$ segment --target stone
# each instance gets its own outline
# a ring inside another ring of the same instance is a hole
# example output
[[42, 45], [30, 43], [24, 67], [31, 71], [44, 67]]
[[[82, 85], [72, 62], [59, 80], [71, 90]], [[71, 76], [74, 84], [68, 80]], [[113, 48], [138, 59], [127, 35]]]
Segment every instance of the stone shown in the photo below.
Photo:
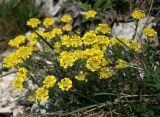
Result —
[[[150, 16], [143, 18], [140, 20], [139, 19], [136, 35], [135, 32], [136, 26], [136, 21], [134, 21], [126, 23], [118, 23], [120, 22], [114, 23], [112, 30], [112, 33], [114, 37], [123, 37], [130, 40], [131, 38], [132, 40], [135, 33], [135, 35], [135, 39], [139, 42], [141, 42], [141, 40], [146, 38], [146, 37], [143, 33], [143, 29], [146, 27], [151, 27], [157, 25], [152, 21], [156, 18], [153, 17], [148, 17]], [[157, 37], [153, 40], [155, 40], [156, 45], [158, 45], [158, 39]]]
[[59, 11], [61, 7], [61, 4], [67, 0], [60, 0], [56, 1], [52, 0], [35, 0], [35, 5], [37, 6], [41, 6], [39, 5], [43, 4], [42, 7], [41, 12], [40, 10], [41, 14], [43, 14], [49, 17], [55, 16]]

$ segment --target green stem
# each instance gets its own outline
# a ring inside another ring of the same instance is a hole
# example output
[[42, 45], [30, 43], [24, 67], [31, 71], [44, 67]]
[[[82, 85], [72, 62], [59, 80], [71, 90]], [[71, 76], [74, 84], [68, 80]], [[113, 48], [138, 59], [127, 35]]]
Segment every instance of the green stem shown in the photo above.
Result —
[[8, 73], [7, 73], [1, 76], [0, 77], [1, 78], [8, 75], [12, 74], [17, 72], [18, 71], [13, 71]]
[[100, 103], [84, 95], [78, 92], [72, 90], [71, 92], [72, 92], [81, 96], [82, 97], [83, 97], [99, 105], [100, 105]]
[[49, 44], [50, 43], [45, 40], [47, 39], [45, 39], [35, 31], [34, 31], [40, 38], [40, 39], [46, 43], [46, 45], [48, 45], [54, 52], [54, 48]]
[[138, 26], [138, 22], [140, 21], [136, 20], [136, 26], [134, 34], [132, 38], [134, 40], [135, 37], [137, 32]]

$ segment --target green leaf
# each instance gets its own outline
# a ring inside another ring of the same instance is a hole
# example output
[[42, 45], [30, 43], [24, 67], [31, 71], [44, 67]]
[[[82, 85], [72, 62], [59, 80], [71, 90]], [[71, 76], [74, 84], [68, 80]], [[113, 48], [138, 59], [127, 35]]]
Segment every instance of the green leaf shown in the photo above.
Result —
[[83, 10], [91, 9], [91, 5], [86, 3], [84, 3], [80, 5], [80, 8], [85, 9]]
[[96, 107], [99, 105], [97, 104], [93, 104], [95, 105], [91, 105], [77, 109], [65, 114], [64, 116], [75, 114], [75, 113], [84, 111], [85, 110]]
[[102, 6], [103, 6], [103, 4], [107, 1], [105, 0], [97, 0], [94, 5], [94, 9], [96, 9]]

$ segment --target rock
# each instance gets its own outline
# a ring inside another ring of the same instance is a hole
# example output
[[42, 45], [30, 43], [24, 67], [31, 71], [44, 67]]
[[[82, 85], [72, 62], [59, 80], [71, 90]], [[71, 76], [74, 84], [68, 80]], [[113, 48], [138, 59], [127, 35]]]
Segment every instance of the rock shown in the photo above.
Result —
[[[17, 77], [17, 74], [15, 73], [4, 76], [3, 75], [9, 73], [7, 72], [11, 72], [15, 69], [11, 69], [13, 70], [6, 72], [2, 72], [2, 74], [1, 74], [3, 77], [0, 78], [0, 114], [11, 114], [9, 113], [13, 114], [13, 117], [21, 117], [22, 115], [22, 111], [19, 106], [18, 104], [18, 100], [19, 100], [24, 96], [24, 92], [20, 91], [15, 91], [12, 86], [12, 80]], [[0, 62], [2, 63], [2, 59], [6, 56], [14, 51], [14, 50], [9, 49], [7, 50], [0, 55]], [[2, 69], [2, 65], [0, 66]]]
[[[41, 101], [38, 103], [33, 104], [33, 105], [31, 109], [31, 114], [37, 114], [37, 113], [41, 114], [45, 114], [46, 113], [48, 108], [49, 108], [49, 102], [47, 101]], [[45, 108], [42, 108], [43, 107]]]
[[[112, 30], [114, 38], [115, 37], [123, 37], [127, 39], [133, 39], [133, 35], [135, 34], [136, 25], [136, 21], [132, 21], [134, 22], [124, 23], [116, 23], [114, 24]], [[143, 19], [139, 20], [137, 30], [135, 37], [135, 38], [139, 43], [141, 39], [145, 39], [146, 38], [143, 33], [143, 29], [146, 27], [151, 27], [156, 25], [157, 24], [153, 23], [153, 20], [156, 18], [152, 17], [144, 17], [146, 18], [141, 18]], [[156, 45], [158, 44], [158, 40], [157, 38], [155, 39]]]
[[35, 0], [36, 7], [37, 6], [41, 6], [39, 5], [43, 4], [42, 7], [41, 12], [40, 10], [41, 14], [43, 14], [49, 17], [55, 16], [57, 14], [61, 7], [61, 4], [67, 0], [58, 0], [58, 2], [53, 0]]
[[23, 117], [24, 115], [23, 108], [25, 107], [19, 106], [18, 107], [13, 109], [13, 117]]
[[8, 106], [1, 108], [0, 109], [0, 113], [12, 113], [13, 107], [14, 109], [16, 105], [15, 104], [14, 102], [13, 104], [11, 104]]

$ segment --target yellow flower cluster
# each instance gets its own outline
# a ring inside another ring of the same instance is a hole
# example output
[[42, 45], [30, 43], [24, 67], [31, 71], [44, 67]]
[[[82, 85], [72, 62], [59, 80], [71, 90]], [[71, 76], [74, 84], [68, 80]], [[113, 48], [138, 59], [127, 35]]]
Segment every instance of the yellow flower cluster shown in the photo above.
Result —
[[40, 100], [38, 101], [43, 100], [48, 100], [49, 98], [49, 90], [43, 87], [39, 87], [41, 88], [37, 89], [35, 93], [36, 93], [36, 100]]
[[28, 37], [27, 39], [29, 40], [29, 46], [32, 47], [36, 46], [37, 42], [38, 35], [35, 33], [31, 33]]
[[43, 82], [43, 86], [37, 89], [35, 93], [36, 93], [36, 99], [39, 100], [48, 100], [49, 96], [49, 89], [53, 87], [55, 85], [56, 81], [56, 77], [52, 75], [48, 75], [47, 78], [46, 76]]
[[140, 44], [135, 41], [136, 40], [131, 40], [130, 42], [129, 40], [128, 47], [130, 48], [137, 52], [140, 50]]
[[31, 18], [28, 22], [27, 20], [27, 25], [33, 28], [35, 28], [41, 23], [39, 19], [35, 18]]
[[25, 61], [28, 57], [29, 59], [29, 57], [32, 53], [33, 52], [33, 48], [25, 46], [20, 46], [22, 47], [18, 47], [20, 48], [13, 53], [5, 57], [3, 61], [3, 66], [8, 68], [12, 68], [16, 66], [18, 64], [23, 63], [23, 61]]
[[120, 59], [119, 58], [116, 62], [116, 64], [115, 68], [120, 69], [122, 69], [128, 67], [128, 65], [124, 60]]
[[20, 35], [16, 37], [15, 38], [10, 40], [9, 43], [9, 45], [13, 47], [17, 47], [17, 49], [20, 45], [21, 44], [25, 43], [25, 36], [21, 35]]
[[44, 87], [48, 89], [52, 87], [53, 87], [56, 82], [56, 80], [55, 76], [51, 75], [47, 76], [43, 82], [43, 87]]
[[85, 18], [87, 19], [92, 18], [94, 18], [97, 13], [95, 10], [88, 10], [85, 14]]
[[59, 28], [54, 28], [51, 32], [51, 34], [60, 35], [62, 34], [62, 30]]
[[99, 56], [101, 59], [104, 55], [103, 51], [98, 48], [93, 48], [95, 47], [88, 49], [84, 50], [83, 55], [84, 58], [94, 57], [95, 56]]
[[62, 30], [59, 28], [53, 28], [52, 30], [48, 32], [44, 32], [40, 30], [36, 30], [36, 34], [37, 33], [44, 38], [51, 39], [55, 38], [57, 35], [61, 35], [62, 34]]
[[61, 20], [61, 22], [67, 23], [71, 21], [72, 19], [73, 18], [69, 15], [66, 15], [62, 16], [60, 20]]
[[97, 36], [97, 42], [95, 43], [100, 44], [104, 44], [105, 45], [110, 44], [110, 40], [109, 37], [101, 35], [99, 36]]
[[47, 28], [55, 23], [55, 20], [52, 18], [45, 18], [43, 22], [43, 25]]
[[156, 36], [157, 34], [157, 33], [154, 29], [150, 28], [146, 28], [144, 29], [144, 33], [147, 37], [151, 37], [152, 38]]
[[63, 45], [65, 45], [67, 47], [75, 47], [82, 46], [82, 40], [80, 36], [74, 35], [70, 37], [67, 35], [65, 35], [61, 37], [62, 46]]
[[101, 68], [102, 61], [100, 56], [95, 56], [91, 57], [87, 60], [86, 67], [93, 72], [97, 71], [100, 67]]
[[104, 58], [104, 52], [101, 50], [97, 48], [90, 48], [92, 49], [87, 49], [84, 51], [84, 55], [87, 57], [88, 57], [86, 65], [87, 68], [93, 72], [97, 71], [99, 69], [104, 66], [105, 66], [110, 62], [105, 60], [107, 59]]
[[67, 31], [71, 31], [72, 30], [72, 26], [70, 24], [66, 24], [65, 26], [64, 24], [63, 30]]
[[26, 78], [28, 71], [26, 68], [22, 67], [21, 66], [18, 70], [18, 77]]
[[71, 80], [68, 78], [63, 78], [65, 79], [61, 79], [61, 80], [58, 84], [59, 88], [63, 91], [67, 91], [71, 89], [72, 87], [72, 80]]
[[109, 67], [104, 67], [100, 69], [100, 74], [99, 72], [100, 78], [101, 79], [106, 79], [112, 76], [113, 75]]
[[127, 40], [126, 38], [118, 37], [116, 38], [110, 38], [110, 44], [113, 45], [117, 45], [115, 44], [122, 46], [126, 46], [124, 45], [128, 46], [128, 47], [136, 52], [139, 52], [140, 48], [140, 44], [138, 43], [134, 40]]
[[22, 67], [21, 66], [18, 70], [18, 77], [13, 80], [12, 83], [15, 90], [22, 90], [23, 89], [23, 85], [24, 81], [27, 77], [28, 70], [26, 68]]
[[79, 75], [75, 76], [75, 80], [76, 79], [79, 81], [87, 81], [86, 76], [86, 72], [85, 74], [82, 70], [81, 72], [80, 70]]
[[[87, 61], [87, 65], [86, 65], [88, 69], [92, 70], [90, 71], [95, 71], [100, 68], [103, 62], [104, 62], [103, 60], [104, 54], [102, 50], [99, 49], [101, 48], [93, 48], [89, 49], [85, 49], [84, 51], [80, 50], [78, 52], [78, 50], [73, 52], [69, 52], [65, 51], [61, 52], [59, 56], [60, 66], [62, 66], [64, 68], [72, 67], [74, 65], [75, 61], [79, 59], [88, 58]], [[100, 65], [98, 66], [95, 65]]]
[[59, 57], [60, 65], [61, 66], [64, 68], [72, 67], [74, 63], [74, 62], [79, 58], [75, 56], [75, 53], [65, 51], [61, 52], [61, 53]]
[[84, 43], [84, 44], [89, 45], [93, 44], [97, 42], [97, 39], [95, 31], [90, 31], [86, 33], [85, 33], [83, 37], [82, 38], [82, 39]]
[[132, 14], [131, 14], [133, 18], [138, 20], [145, 17], [145, 12], [141, 10], [135, 10], [135, 12], [134, 10]]
[[96, 31], [101, 33], [104, 34], [111, 34], [111, 29], [107, 23], [102, 23], [104, 24], [99, 24], [96, 30]]
[[54, 46], [54, 51], [55, 53], [59, 53], [61, 50], [62, 45], [60, 41], [59, 43], [58, 41], [54, 43], [53, 48]]

